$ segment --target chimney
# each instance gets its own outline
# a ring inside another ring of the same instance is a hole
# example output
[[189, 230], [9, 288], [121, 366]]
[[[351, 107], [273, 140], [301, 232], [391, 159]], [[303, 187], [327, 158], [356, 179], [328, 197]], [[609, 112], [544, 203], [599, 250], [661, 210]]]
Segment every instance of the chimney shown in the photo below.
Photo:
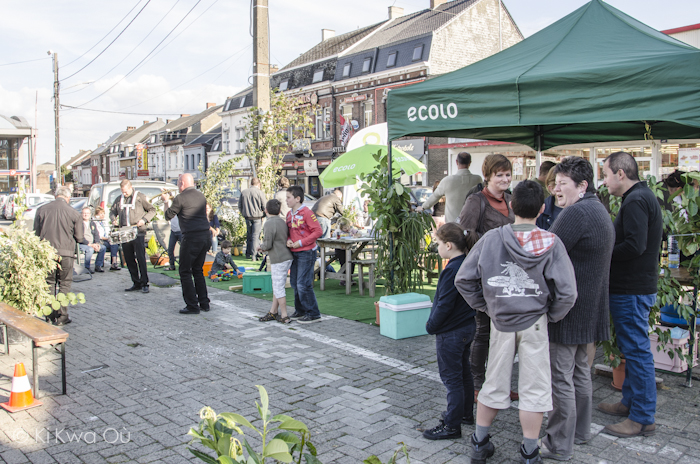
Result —
[[189, 114], [182, 114], [181, 113], [180, 118], [188, 117], [191, 115]]
[[326, 29], [322, 29], [322, 42], [327, 40], [333, 37], [335, 37], [335, 30]]
[[403, 16], [404, 12], [404, 9], [400, 7], [393, 6], [389, 6], [388, 9], [388, 14], [389, 20], [390, 20]]
[[212, 107], [216, 106], [216, 103], [206, 103], [206, 109], [212, 108]]
[[126, 130], [129, 131], [135, 130], [137, 128], [134, 126], [127, 126]]
[[143, 125], [149, 124], [149, 121], [145, 120], [143, 121]]
[[448, 2], [450, 0], [430, 0], [430, 9], [435, 9], [439, 7], [441, 5]]
[[270, 65], [270, 74], [273, 74], [279, 71], [279, 66], [275, 64], [276, 65]]
[[166, 124], [168, 124], [172, 122], [172, 120], [170, 119], [166, 119]]

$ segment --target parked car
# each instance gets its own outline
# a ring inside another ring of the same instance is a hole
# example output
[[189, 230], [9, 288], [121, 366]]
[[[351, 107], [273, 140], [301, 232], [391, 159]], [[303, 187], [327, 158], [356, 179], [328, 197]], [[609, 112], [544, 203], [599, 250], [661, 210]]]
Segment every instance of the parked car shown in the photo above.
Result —
[[241, 194], [240, 189], [236, 188], [228, 188], [223, 190], [223, 196], [221, 200], [221, 204], [226, 208], [230, 207], [237, 210], [238, 208], [238, 204]]
[[[120, 184], [119, 180], [111, 182], [95, 184], [92, 187], [86, 204], [93, 210], [98, 206], [104, 208], [108, 215], [113, 202], [121, 195]], [[158, 204], [160, 201], [156, 196], [160, 194], [162, 189], [171, 190], [174, 196], [178, 194], [177, 186], [171, 183], [159, 181], [141, 180], [131, 180], [134, 190], [141, 192], [146, 196], [149, 201], [155, 197], [157, 198], [152, 203]]]
[[433, 189], [429, 187], [421, 186], [413, 186], [408, 188], [408, 191], [411, 198], [410, 202], [411, 206], [411, 209], [415, 209], [418, 206], [422, 205], [433, 193]]
[[[25, 194], [25, 203], [26, 207], [31, 208], [41, 203], [53, 200], [55, 198], [51, 195], [45, 194]], [[5, 206], [4, 213], [5, 218], [10, 220], [15, 219], [16, 212], [20, 205], [16, 202], [17, 194], [11, 194]]]

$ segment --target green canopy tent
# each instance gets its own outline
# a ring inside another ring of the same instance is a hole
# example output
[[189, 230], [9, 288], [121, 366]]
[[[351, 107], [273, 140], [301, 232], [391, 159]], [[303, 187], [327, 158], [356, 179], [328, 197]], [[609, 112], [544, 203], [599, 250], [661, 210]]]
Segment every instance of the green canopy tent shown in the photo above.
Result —
[[600, 0], [594, 0], [567, 16], [519, 43], [495, 55], [453, 72], [421, 83], [393, 90], [388, 94], [387, 115], [390, 141], [408, 135], [464, 137], [520, 143], [541, 151], [555, 146], [578, 143], [637, 140], [644, 139], [645, 122], [649, 123], [654, 139], [677, 139], [700, 138], [700, 50], [672, 38], [641, 23]]

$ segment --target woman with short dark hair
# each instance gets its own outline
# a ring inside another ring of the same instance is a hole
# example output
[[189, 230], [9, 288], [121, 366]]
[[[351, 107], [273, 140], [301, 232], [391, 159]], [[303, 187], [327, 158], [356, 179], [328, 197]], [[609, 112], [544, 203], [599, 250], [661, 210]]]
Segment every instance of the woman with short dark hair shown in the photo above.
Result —
[[553, 409], [548, 416], [548, 424], [542, 441], [541, 456], [559, 460], [569, 460], [573, 455], [574, 444], [582, 444], [590, 440], [590, 429], [592, 409], [592, 386], [588, 361], [587, 345], [593, 342], [608, 340], [610, 336], [608, 290], [611, 258], [615, 239], [613, 224], [605, 208], [596, 196], [593, 181], [593, 168], [587, 160], [577, 157], [568, 157], [553, 168], [556, 178], [554, 194], [557, 198], [557, 204], [563, 209], [549, 230], [561, 239], [567, 250], [575, 271], [578, 294], [576, 303], [565, 318], [555, 323], [549, 323], [550, 355], [552, 382]]

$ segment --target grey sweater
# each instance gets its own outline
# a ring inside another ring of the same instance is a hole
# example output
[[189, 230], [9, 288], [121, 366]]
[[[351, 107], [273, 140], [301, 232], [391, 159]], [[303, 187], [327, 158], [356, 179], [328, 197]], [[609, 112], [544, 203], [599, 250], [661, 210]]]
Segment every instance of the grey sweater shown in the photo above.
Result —
[[615, 238], [615, 234], [613, 224], [604, 206], [593, 193], [587, 193], [584, 197], [572, 205], [563, 209], [549, 230], [560, 238], [566, 249], [574, 268], [578, 293], [577, 301], [566, 317], [561, 321], [549, 324], [549, 337], [551, 342], [566, 344], [585, 344], [609, 339], [610, 333], [608, 289], [609, 285], [610, 265]]
[[445, 198], [445, 222], [454, 222], [458, 219], [467, 197], [468, 192], [482, 181], [481, 177], [473, 174], [467, 169], [459, 169], [455, 174], [443, 178], [438, 186], [431, 196], [421, 205], [425, 209], [433, 207], [444, 195]]
[[263, 227], [263, 241], [260, 246], [262, 250], [266, 251], [271, 264], [276, 264], [293, 259], [292, 254], [286, 244], [288, 237], [288, 228], [286, 222], [278, 216], [274, 216], [267, 219]]
[[546, 312], [549, 322], [555, 322], [564, 318], [574, 304], [577, 296], [574, 270], [561, 241], [551, 233], [538, 229], [520, 234], [527, 234], [522, 245], [509, 224], [487, 232], [471, 250], [459, 269], [454, 282], [458, 290], [473, 309], [487, 313], [497, 330], [504, 332], [520, 332], [530, 327]]

